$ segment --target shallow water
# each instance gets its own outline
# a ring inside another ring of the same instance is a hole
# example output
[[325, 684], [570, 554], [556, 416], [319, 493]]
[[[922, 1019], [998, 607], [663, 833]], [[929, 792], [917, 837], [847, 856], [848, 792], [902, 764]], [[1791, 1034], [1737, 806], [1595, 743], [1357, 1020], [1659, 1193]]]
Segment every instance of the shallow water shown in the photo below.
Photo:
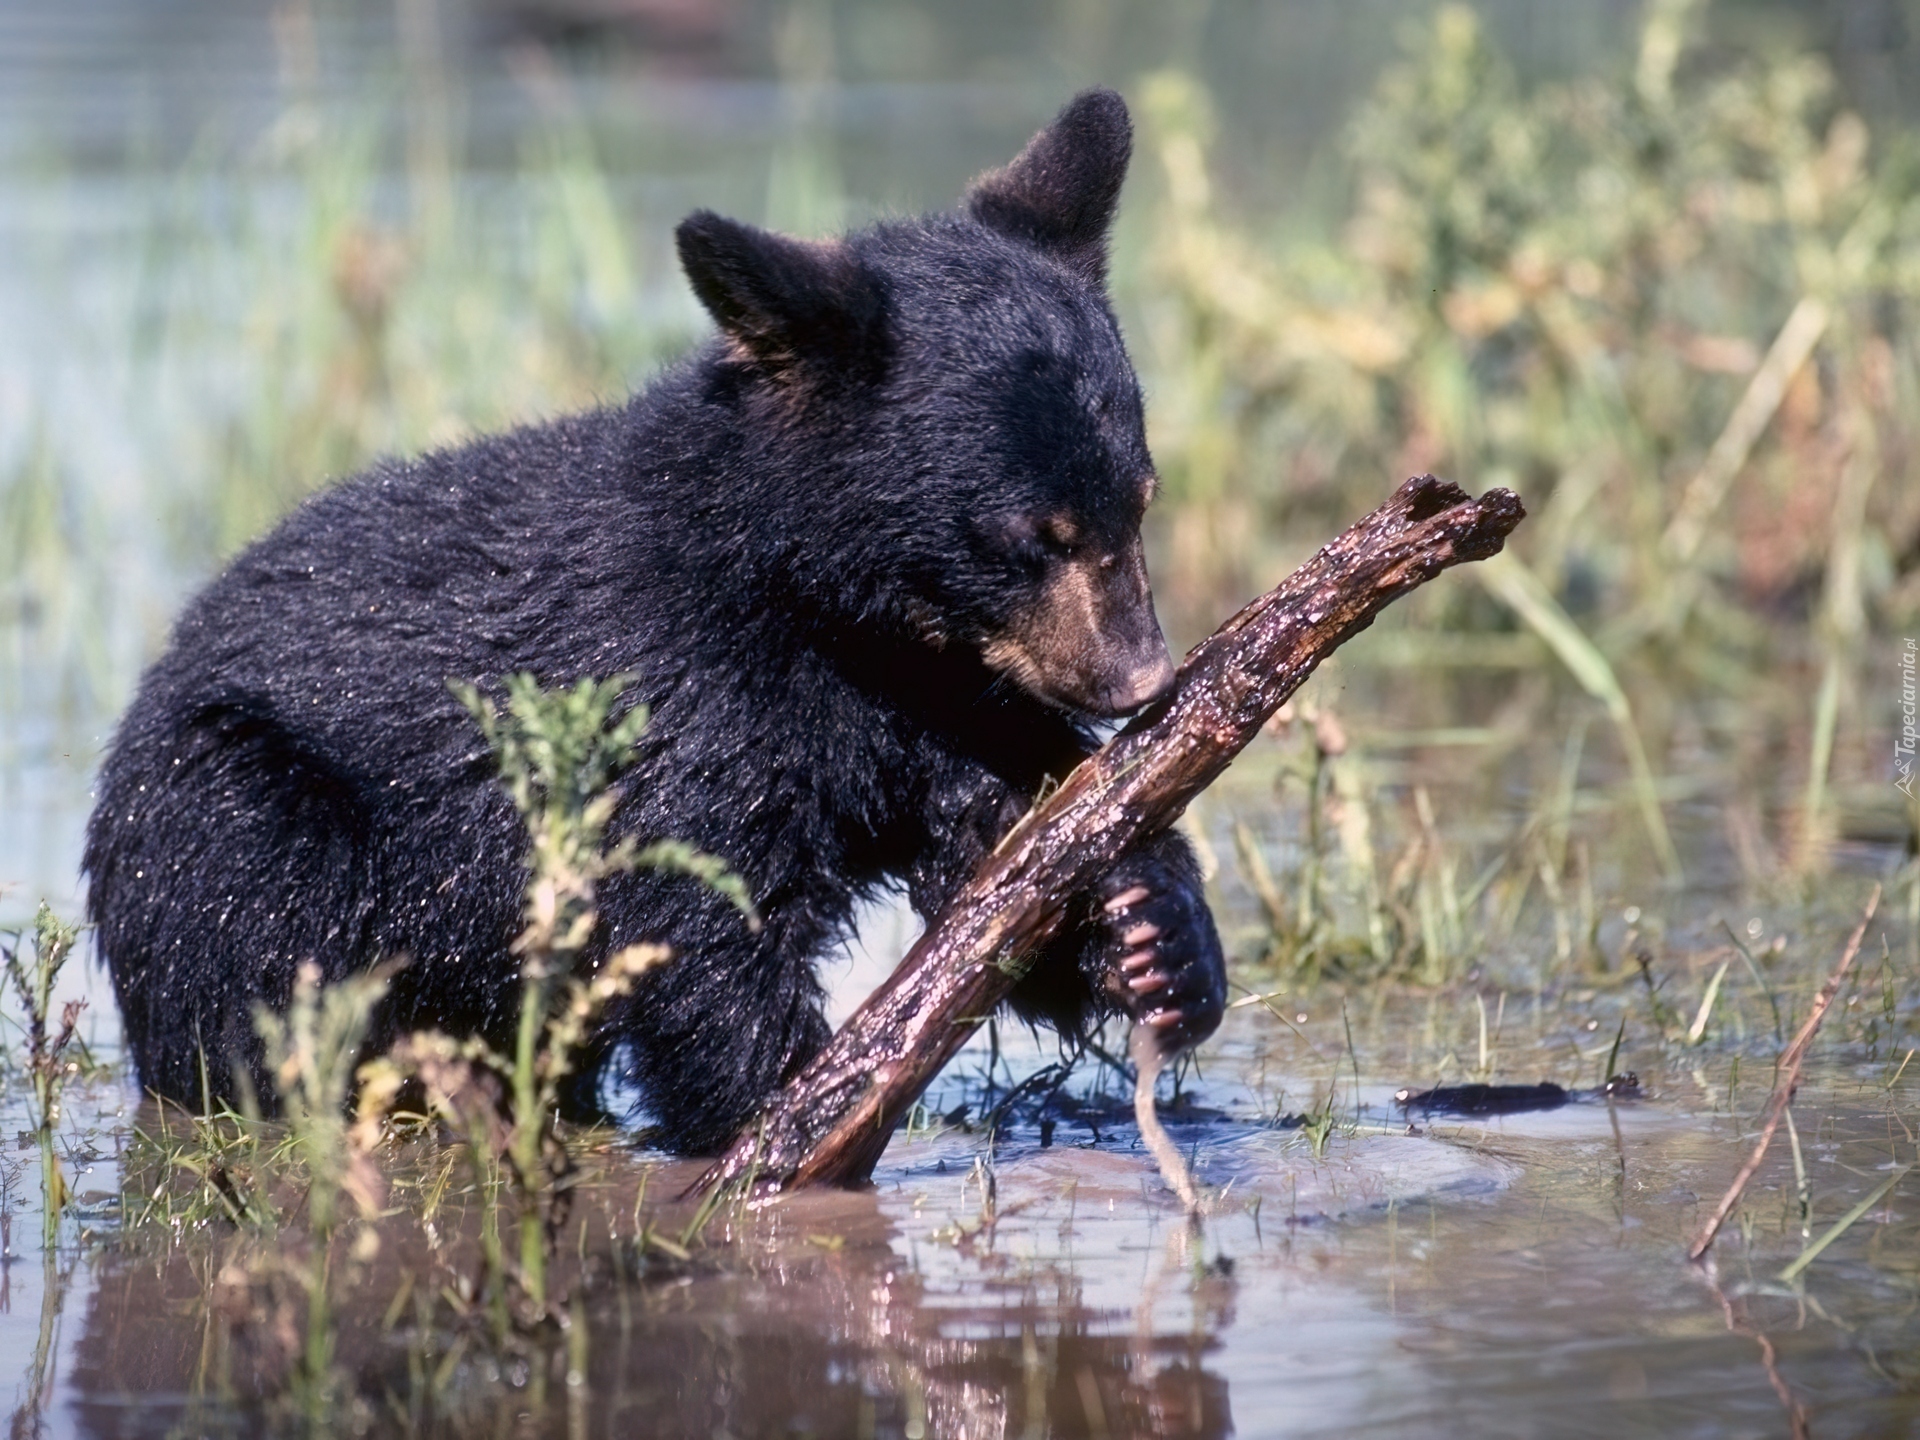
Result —
[[[1243, 996], [1161, 1111], [1213, 1203], [1192, 1230], [1135, 1136], [1125, 1076], [1090, 1058], [1046, 1111], [1019, 1110], [990, 1146], [979, 1118], [1009, 1087], [1057, 1057], [1050, 1045], [1002, 1026], [998, 1064], [978, 1039], [931, 1088], [917, 1129], [898, 1134], [867, 1192], [797, 1196], [757, 1210], [722, 1209], [697, 1236], [681, 1193], [699, 1169], [605, 1136], [580, 1157], [583, 1178], [556, 1260], [568, 1324], [498, 1343], [462, 1298], [477, 1270], [473, 1197], [452, 1152], [419, 1141], [384, 1158], [398, 1188], [372, 1254], [349, 1233], [335, 1240], [330, 1275], [334, 1389], [305, 1405], [290, 1381], [307, 1311], [291, 1262], [306, 1252], [301, 1195], [281, 1195], [279, 1231], [121, 1223], [154, 1180], [119, 1157], [168, 1122], [109, 1078], [77, 1085], [61, 1131], [79, 1204], [49, 1265], [39, 1254], [33, 1151], [3, 1157], [13, 1262], [0, 1271], [0, 1374], [13, 1374], [24, 1432], [105, 1436], [280, 1433], [826, 1436], [1542, 1435], [1882, 1436], [1920, 1433], [1920, 1210], [1908, 1175], [1789, 1284], [1779, 1271], [1920, 1151], [1920, 1006], [1905, 872], [1827, 1024], [1794, 1110], [1811, 1209], [1801, 1217], [1790, 1138], [1783, 1132], [1704, 1268], [1683, 1253], [1752, 1145], [1780, 1029], [1791, 1035], [1846, 932], [1861, 881], [1841, 873], [1809, 903], [1743, 892], [1707, 826], [1682, 828], [1693, 888], [1664, 892], [1632, 863], [1632, 815], [1586, 818], [1617, 859], [1599, 935], [1607, 970], [1556, 962], [1537, 916], [1447, 986], [1283, 987], [1238, 964], [1235, 979], [1272, 992]], [[1477, 1079], [1592, 1090], [1610, 1066], [1640, 1075], [1644, 1098], [1473, 1121], [1404, 1116], [1395, 1091]], [[1501, 776], [1424, 753], [1417, 764], [1451, 832], [1513, 833], [1525, 821], [1472, 794]], [[882, 909], [862, 927], [870, 944], [832, 976], [836, 1024], [906, 947], [912, 926]], [[1209, 798], [1214, 850], [1231, 812], [1280, 822], [1268, 748], [1250, 755]], [[1745, 917], [1767, 984], [1730, 968], [1698, 1044], [1679, 1039], [1720, 962], [1720, 916]], [[1223, 870], [1217, 907], [1230, 938], [1245, 930], [1250, 904]], [[1656, 932], [1658, 1002], [1621, 956]], [[1838, 861], [1892, 875], [1900, 857], [1882, 847]], [[18, 1082], [6, 1085], [0, 1134], [25, 1128]], [[423, 1226], [422, 1186], [448, 1173], [445, 1202]], [[1321, 1156], [1298, 1117], [1332, 1110]]]
[[[614, 1146], [589, 1157], [562, 1260], [577, 1301], [568, 1330], [499, 1349], [428, 1293], [457, 1291], [472, 1239], [450, 1198], [430, 1240], [407, 1209], [382, 1224], [377, 1256], [334, 1255], [336, 1363], [347, 1387], [325, 1412], [333, 1428], [379, 1433], [740, 1435], [1777, 1435], [1793, 1433], [1792, 1406], [1819, 1437], [1920, 1431], [1920, 1213], [1903, 1185], [1788, 1285], [1772, 1277], [1802, 1246], [1792, 1163], [1784, 1135], [1704, 1268], [1682, 1252], [1748, 1147], [1765, 1077], [1732, 1087], [1740, 1118], [1726, 1114], [1729, 1068], [1628, 1045], [1648, 1098], [1472, 1122], [1404, 1123], [1389, 1098], [1408, 1073], [1375, 1068], [1423, 1027], [1419, 1011], [1394, 1005], [1356, 1031], [1361, 1080], [1357, 1108], [1336, 1011], [1289, 1031], [1243, 1006], [1166, 1118], [1213, 1200], [1204, 1222], [1190, 1228], [1127, 1121], [1119, 1080], [1086, 1073], [1045, 1137], [1028, 1122], [1004, 1130], [996, 1147], [958, 1125], [896, 1138], [869, 1191], [798, 1196], [754, 1210], [724, 1210], [684, 1252], [635, 1246], [637, 1221], [679, 1236], [689, 1207], [673, 1199], [699, 1167]], [[86, 1096], [103, 1156], [76, 1184], [89, 1204], [56, 1259], [64, 1287], [24, 1257], [8, 1267], [0, 1362], [30, 1378], [50, 1299], [57, 1306], [41, 1417], [50, 1432], [92, 1435], [239, 1434], [294, 1424], [281, 1387], [300, 1311], [272, 1270], [281, 1241], [220, 1226], [112, 1239], [113, 1123], [109, 1087]], [[1829, 1059], [1795, 1102], [1818, 1234], [1914, 1153], [1920, 1076], [1853, 1053]], [[1588, 1081], [1594, 1061], [1568, 1057], [1585, 1022], [1548, 1004], [1533, 1022], [1510, 1021], [1501, 1056], [1508, 1078]], [[1318, 1159], [1304, 1131], [1273, 1125], [1288, 1098], [1324, 1094], [1333, 1084], [1340, 1118]], [[31, 1170], [14, 1172], [14, 1246], [31, 1227]]]

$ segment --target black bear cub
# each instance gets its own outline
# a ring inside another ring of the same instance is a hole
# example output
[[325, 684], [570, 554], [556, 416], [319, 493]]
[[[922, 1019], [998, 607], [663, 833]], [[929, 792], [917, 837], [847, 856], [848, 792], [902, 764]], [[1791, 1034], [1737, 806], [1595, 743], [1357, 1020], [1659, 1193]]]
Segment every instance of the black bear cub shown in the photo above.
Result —
[[[112, 741], [86, 838], [91, 910], [142, 1085], [185, 1102], [229, 1093], [242, 1069], [267, 1094], [252, 1007], [285, 1005], [303, 960], [334, 979], [389, 955], [409, 956], [379, 1016], [374, 1045], [416, 1027], [510, 1039], [526, 838], [476, 729], [446, 683], [530, 671], [545, 685], [624, 672], [653, 713], [614, 822], [616, 833], [684, 839], [726, 859], [747, 882], [765, 923], [754, 933], [728, 902], [691, 879], [643, 872], [603, 886], [600, 945], [666, 939], [676, 956], [595, 1035], [589, 1071], [617, 1058], [676, 1148], [720, 1147], [827, 1038], [814, 962], [845, 940], [856, 901], [898, 883], [922, 917], [935, 916], [1049, 778], [1062, 778], [1092, 747], [1091, 722], [1131, 712], [1167, 691], [1174, 672], [1152, 608], [1139, 528], [1155, 487], [1136, 379], [1104, 292], [1106, 239], [1130, 151], [1129, 117], [1116, 94], [1081, 94], [1008, 166], [977, 181], [958, 212], [887, 222], [825, 244], [788, 239], [701, 211], [678, 227], [680, 259], [720, 333], [627, 403], [371, 470], [314, 498], [240, 558], [188, 607]], [[1190, 851], [1171, 833], [1144, 843], [1076, 906], [1070, 925], [1015, 991], [1015, 1013], [1074, 1033], [1124, 1009], [1182, 1048], [1212, 1033], [1225, 1003], [1222, 954]]]

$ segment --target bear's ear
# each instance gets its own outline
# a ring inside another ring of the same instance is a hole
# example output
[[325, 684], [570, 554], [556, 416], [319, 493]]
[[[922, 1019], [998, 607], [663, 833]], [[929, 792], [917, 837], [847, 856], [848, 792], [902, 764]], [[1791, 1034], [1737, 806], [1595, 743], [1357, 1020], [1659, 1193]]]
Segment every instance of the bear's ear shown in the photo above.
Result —
[[978, 179], [968, 192], [967, 205], [975, 220], [1059, 257], [1097, 285], [1105, 282], [1106, 240], [1131, 152], [1131, 128], [1125, 101], [1110, 89], [1091, 89], [1075, 97], [1048, 127], [1037, 133], [1013, 162]]
[[681, 263], [698, 297], [724, 333], [768, 371], [778, 374], [819, 367], [823, 377], [853, 378], [876, 375], [884, 368], [887, 330], [884, 290], [876, 277], [840, 242], [802, 242], [701, 210], [690, 215], [677, 226], [676, 241]]

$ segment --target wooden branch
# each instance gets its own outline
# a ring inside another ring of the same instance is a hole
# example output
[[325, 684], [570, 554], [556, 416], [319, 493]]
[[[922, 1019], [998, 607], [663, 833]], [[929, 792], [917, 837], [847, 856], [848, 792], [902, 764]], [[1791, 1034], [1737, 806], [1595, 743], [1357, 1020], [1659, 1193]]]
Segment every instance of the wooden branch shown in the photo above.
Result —
[[1318, 552], [1275, 590], [1248, 605], [1186, 657], [1172, 695], [1135, 720], [1017, 823], [945, 912], [812, 1063], [791, 1081], [766, 1112], [694, 1185], [697, 1191], [739, 1181], [762, 1193], [813, 1184], [859, 1184], [868, 1178], [902, 1116], [970, 1035], [1004, 1001], [1029, 957], [1061, 926], [1072, 896], [1088, 891], [1143, 837], [1170, 827], [1326, 656], [1369, 624], [1383, 607], [1454, 565], [1496, 554], [1525, 513], [1516, 495], [1498, 488], [1475, 500], [1448, 482], [1425, 476], [1405, 482], [1386, 503]]

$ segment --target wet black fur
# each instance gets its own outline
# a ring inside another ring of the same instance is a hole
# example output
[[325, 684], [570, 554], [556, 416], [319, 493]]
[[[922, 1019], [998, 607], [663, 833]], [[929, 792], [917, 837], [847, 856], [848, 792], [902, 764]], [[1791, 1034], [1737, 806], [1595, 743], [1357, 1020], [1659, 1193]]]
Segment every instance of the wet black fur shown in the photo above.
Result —
[[[857, 901], [900, 882], [923, 917], [936, 914], [1048, 777], [1061, 778], [1091, 745], [1087, 718], [1041, 702], [985, 667], [979, 651], [1037, 584], [1030, 516], [1065, 510], [1098, 535], [1123, 540], [1139, 523], [1138, 479], [1149, 471], [1137, 384], [1100, 286], [1106, 229], [1128, 153], [1126, 112], [1114, 95], [1090, 92], [1012, 166], [975, 186], [968, 211], [882, 224], [826, 247], [783, 240], [703, 212], [682, 225], [681, 254], [722, 333], [625, 404], [375, 468], [316, 497], [248, 551], [188, 607], [112, 741], [86, 840], [91, 906], [142, 1085], [174, 1098], [230, 1093], [237, 1064], [264, 1087], [251, 1007], [285, 1004], [297, 963], [312, 956], [330, 977], [404, 953], [376, 1040], [419, 1026], [508, 1038], [518, 987], [507, 943], [519, 926], [525, 838], [476, 730], [445, 682], [528, 670], [549, 684], [628, 671], [653, 715], [615, 823], [623, 832], [684, 838], [729, 860], [747, 880], [766, 923], [759, 933], [699, 883], [643, 873], [604, 887], [604, 944], [666, 938], [680, 957], [604, 1027], [598, 1059], [620, 1049], [673, 1143], [691, 1151], [720, 1145], [826, 1037], [814, 964], [844, 940]], [[1146, 881], [1166, 933], [1158, 944], [1186, 1012], [1176, 1043], [1210, 1033], [1223, 1000], [1219, 947], [1185, 846], [1162, 836], [1127, 861], [1105, 892]], [[1108, 981], [1121, 948], [1094, 896], [1017, 994], [1017, 1012], [1072, 1031], [1116, 1007]]]

